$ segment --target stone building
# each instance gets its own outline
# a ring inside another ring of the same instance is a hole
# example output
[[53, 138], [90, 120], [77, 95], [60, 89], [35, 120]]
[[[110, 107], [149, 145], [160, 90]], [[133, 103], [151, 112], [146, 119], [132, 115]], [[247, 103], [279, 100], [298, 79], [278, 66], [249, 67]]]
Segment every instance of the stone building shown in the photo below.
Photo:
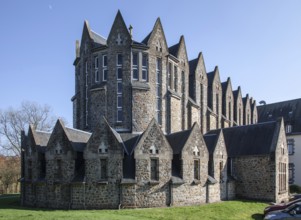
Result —
[[295, 184], [301, 186], [301, 175], [300, 171], [301, 167], [301, 160], [300, 162], [301, 154], [301, 99], [297, 99], [293, 100], [289, 100], [275, 103], [261, 105], [257, 107], [258, 111], [258, 122], [266, 122], [275, 120], [275, 118], [282, 117], [284, 118], [285, 129], [287, 140], [289, 159], [288, 170], [289, 168], [289, 184]]
[[[233, 92], [230, 78], [225, 82], [221, 82], [218, 66], [211, 72], [207, 73], [203, 56], [201, 52], [197, 58], [189, 61], [183, 35], [177, 44], [168, 48], [160, 18], [156, 21], [152, 31], [140, 42], [133, 40], [132, 27], [127, 28], [120, 12], [118, 12], [107, 39], [92, 31], [85, 21], [81, 42], [76, 42], [75, 77], [75, 94], [72, 98], [73, 106], [73, 128], [67, 128], [59, 119], [51, 133], [37, 131], [30, 127], [27, 134], [22, 133], [22, 205], [56, 208], [75, 209], [90, 209], [130, 207], [153, 207], [193, 205], [236, 198], [249, 198], [274, 201], [285, 200], [288, 195], [287, 180], [287, 155], [283, 121], [252, 125], [257, 121], [256, 102], [247, 96], [243, 99], [240, 87]], [[267, 140], [261, 135], [268, 135]], [[248, 165], [254, 166], [249, 170]]]

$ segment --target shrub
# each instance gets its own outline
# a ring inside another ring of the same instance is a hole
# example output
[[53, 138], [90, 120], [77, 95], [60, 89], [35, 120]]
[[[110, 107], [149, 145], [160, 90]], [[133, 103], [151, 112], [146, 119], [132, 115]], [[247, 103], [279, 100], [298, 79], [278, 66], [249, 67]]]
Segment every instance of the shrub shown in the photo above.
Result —
[[301, 186], [293, 184], [294, 185], [290, 185], [290, 193], [299, 193], [297, 194], [301, 193]]

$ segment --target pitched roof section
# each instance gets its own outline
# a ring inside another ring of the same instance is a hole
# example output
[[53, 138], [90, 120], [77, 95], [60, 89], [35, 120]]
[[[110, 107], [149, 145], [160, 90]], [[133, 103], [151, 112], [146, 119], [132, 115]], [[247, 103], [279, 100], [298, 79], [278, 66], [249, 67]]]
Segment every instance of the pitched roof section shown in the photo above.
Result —
[[238, 89], [233, 91], [234, 100], [238, 100], [237, 99], [239, 95], [240, 93], [241, 95], [241, 87], [239, 86], [238, 85]]
[[188, 129], [190, 130], [186, 130], [178, 132], [172, 133], [173, 134], [166, 135], [166, 137], [170, 145], [173, 150], [173, 154], [180, 154], [188, 139], [192, 130], [193, 129]]
[[181, 44], [178, 43], [170, 47], [169, 48], [169, 53], [175, 57], [179, 56], [178, 55], [179, 45]]
[[[268, 155], [274, 151], [273, 144], [273, 140], [274, 136], [277, 131], [277, 126], [279, 122], [273, 121], [274, 122], [269, 122], [249, 125], [245, 126], [240, 126], [222, 129], [229, 158], [230, 157], [244, 156], [253, 155]], [[209, 134], [218, 134], [219, 130], [214, 130], [207, 133]]]
[[140, 139], [142, 135], [129, 133], [120, 133], [120, 136], [123, 142], [124, 147], [126, 148], [126, 153], [127, 151], [130, 156], [132, 154]]
[[289, 124], [292, 125], [292, 133], [294, 133], [301, 132], [301, 99], [294, 99], [296, 100], [291, 100], [275, 103], [258, 106], [257, 105], [258, 117], [258, 121], [260, 122], [264, 122], [274, 120], [280, 117], [283, 117], [284, 119], [285, 124]]
[[214, 71], [207, 73], [208, 83], [208, 85], [212, 85], [213, 82], [215, 78], [219, 71], [218, 66], [216, 66], [214, 70]]
[[51, 132], [47, 132], [41, 131], [36, 130], [35, 133], [34, 138], [35, 136], [35, 141], [37, 146], [44, 147], [46, 147], [48, 142], [51, 135]]
[[69, 141], [76, 142], [80, 142], [87, 143], [91, 135], [91, 133], [76, 129], [67, 127], [65, 127], [66, 134], [69, 140]]
[[197, 59], [194, 59], [190, 61], [189, 62], [189, 69], [190, 75], [194, 74], [198, 63], [199, 58], [195, 58]]
[[150, 37], [152, 33], [152, 31], [144, 38], [145, 39], [141, 41], [141, 43], [147, 45]]
[[161, 28], [163, 37], [166, 47], [167, 47], [168, 44], [167, 43], [165, 36], [164, 31], [160, 18], [158, 17], [156, 21], [152, 30], [147, 36], [141, 43], [146, 44], [144, 45], [149, 45], [149, 41], [153, 38], [154, 33], [157, 28]]
[[86, 146], [87, 143], [91, 135], [92, 134], [84, 131], [71, 128], [65, 127], [65, 132], [73, 148], [73, 150], [77, 151], [82, 152]]
[[205, 134], [204, 137], [205, 142], [209, 153], [210, 155], [213, 154], [213, 153], [215, 149], [218, 138], [218, 134]]
[[106, 45], [106, 43], [107, 43], [105, 38], [100, 35], [92, 30], [90, 32], [90, 36], [91, 36], [94, 42], [102, 45]]

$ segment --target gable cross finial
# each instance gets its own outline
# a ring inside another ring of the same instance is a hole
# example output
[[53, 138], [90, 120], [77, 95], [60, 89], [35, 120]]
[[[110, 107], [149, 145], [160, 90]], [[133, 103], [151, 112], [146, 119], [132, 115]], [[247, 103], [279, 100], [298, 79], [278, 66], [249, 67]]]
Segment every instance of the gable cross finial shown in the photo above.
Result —
[[116, 40], [117, 45], [121, 45], [122, 43], [122, 39], [120, 35], [120, 33], [118, 33], [118, 36]]

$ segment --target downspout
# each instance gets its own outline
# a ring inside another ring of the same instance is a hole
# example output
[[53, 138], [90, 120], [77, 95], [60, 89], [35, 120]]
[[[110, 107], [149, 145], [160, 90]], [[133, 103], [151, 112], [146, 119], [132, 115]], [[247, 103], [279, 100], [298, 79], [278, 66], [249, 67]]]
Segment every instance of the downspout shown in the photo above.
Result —
[[69, 211], [71, 209], [72, 203], [72, 186], [70, 182], [69, 182], [68, 186], [69, 184]]
[[170, 198], [170, 202], [169, 206], [172, 207], [173, 205], [173, 193], [172, 180], [170, 180], [169, 183], [169, 188]]
[[86, 209], [86, 176], [84, 179], [84, 184], [83, 182], [84, 186], [84, 209]]
[[118, 208], [120, 211], [122, 204], [122, 188], [121, 179], [119, 182], [119, 203]]
[[207, 180], [206, 185], [206, 203], [209, 203], [209, 184]]

